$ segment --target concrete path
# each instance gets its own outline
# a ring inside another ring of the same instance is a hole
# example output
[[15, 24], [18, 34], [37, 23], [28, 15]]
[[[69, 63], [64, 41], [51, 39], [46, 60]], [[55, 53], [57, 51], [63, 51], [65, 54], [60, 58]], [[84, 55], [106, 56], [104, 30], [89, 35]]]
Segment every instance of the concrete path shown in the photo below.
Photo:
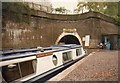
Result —
[[65, 70], [49, 80], [50, 81], [118, 81], [118, 51], [101, 51], [99, 52], [93, 52], [81, 60], [71, 66]]

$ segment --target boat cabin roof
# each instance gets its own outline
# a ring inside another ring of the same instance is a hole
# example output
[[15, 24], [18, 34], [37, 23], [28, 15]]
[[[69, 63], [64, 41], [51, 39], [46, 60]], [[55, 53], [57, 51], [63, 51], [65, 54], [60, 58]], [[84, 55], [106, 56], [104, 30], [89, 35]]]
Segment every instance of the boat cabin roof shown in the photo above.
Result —
[[42, 47], [37, 48], [25, 49], [9, 50], [4, 50], [0, 52], [1, 53], [0, 56], [1, 54], [0, 58], [0, 62], [2, 59], [2, 61], [10, 59], [21, 58], [22, 57], [23, 58], [24, 57], [35, 56], [35, 55], [49, 52], [53, 52], [52, 53], [66, 50], [77, 48], [82, 47], [80, 45], [72, 44], [67, 44], [63, 45], [54, 45], [49, 47], [41, 48]]

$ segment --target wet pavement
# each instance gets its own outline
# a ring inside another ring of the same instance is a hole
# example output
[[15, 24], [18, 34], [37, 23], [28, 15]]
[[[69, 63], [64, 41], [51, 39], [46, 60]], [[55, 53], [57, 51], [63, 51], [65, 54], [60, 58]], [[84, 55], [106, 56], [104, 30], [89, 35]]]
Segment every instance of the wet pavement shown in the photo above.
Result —
[[[101, 51], [92, 52], [90, 55], [86, 56], [84, 62], [82, 62], [82, 64], [76, 65], [78, 66], [63, 78], [60, 80], [58, 81], [118, 81], [118, 51], [113, 51], [103, 50], [99, 50]], [[79, 63], [81, 63], [81, 62], [80, 60]]]

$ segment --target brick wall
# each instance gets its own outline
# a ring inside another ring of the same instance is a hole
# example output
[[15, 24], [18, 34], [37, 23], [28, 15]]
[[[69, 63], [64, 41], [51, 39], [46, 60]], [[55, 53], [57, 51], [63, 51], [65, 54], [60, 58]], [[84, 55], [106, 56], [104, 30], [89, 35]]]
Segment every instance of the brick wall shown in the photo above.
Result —
[[3, 49], [7, 49], [12, 48], [12, 49], [19, 48], [28, 48], [40, 46], [49, 46], [55, 44], [55, 42], [59, 36], [63, 31], [63, 28], [70, 28], [68, 29], [76, 28], [77, 30], [77, 32], [81, 38], [85, 36], [86, 35], [90, 35], [90, 44], [89, 48], [97, 48], [97, 46], [101, 41], [101, 36], [105, 34], [118, 34], [118, 25], [116, 25], [113, 19], [109, 17], [99, 13], [95, 12], [89, 12], [84, 14], [70, 15], [61, 15], [45, 13], [45, 12], [36, 11], [36, 13], [35, 13], [30, 16], [31, 15], [22, 14], [20, 18], [18, 18], [14, 12], [3, 12], [2, 25], [2, 47]]

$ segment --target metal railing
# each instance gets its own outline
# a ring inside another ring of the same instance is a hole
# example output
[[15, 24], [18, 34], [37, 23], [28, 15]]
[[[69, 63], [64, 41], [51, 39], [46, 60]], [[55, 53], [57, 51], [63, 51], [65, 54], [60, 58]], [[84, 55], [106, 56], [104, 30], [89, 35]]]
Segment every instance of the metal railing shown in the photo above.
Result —
[[28, 5], [31, 9], [35, 10], [42, 11], [49, 13], [60, 14], [69, 14], [71, 12], [68, 10], [67, 9], [64, 13], [56, 11], [53, 7], [52, 9], [52, 5], [48, 6], [43, 5], [31, 2], [24, 2], [24, 4]]
[[31, 2], [24, 2], [24, 4], [28, 5], [31, 9], [40, 11], [44, 11], [50, 13], [52, 13], [54, 9], [53, 10], [52, 6], [47, 6], [39, 4], [38, 4]]

